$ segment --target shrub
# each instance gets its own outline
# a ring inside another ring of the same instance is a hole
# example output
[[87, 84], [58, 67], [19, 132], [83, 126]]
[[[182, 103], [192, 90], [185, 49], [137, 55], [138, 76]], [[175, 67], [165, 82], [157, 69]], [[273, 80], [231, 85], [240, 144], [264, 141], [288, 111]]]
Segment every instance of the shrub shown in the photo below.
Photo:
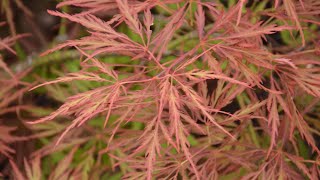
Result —
[[[26, 162], [26, 177], [40, 177], [40, 170], [47, 171], [48, 162], [43, 159], [44, 165], [40, 166], [40, 159], [55, 153], [63, 153], [56, 160], [64, 159], [59, 163], [54, 163], [55, 169], [48, 177], [55, 179], [61, 177], [81, 177], [87, 179], [97, 178], [152, 179], [233, 179], [237, 177], [245, 179], [317, 179], [319, 175], [319, 149], [314, 137], [318, 136], [319, 99], [320, 95], [319, 44], [319, 16], [320, 4], [314, 0], [297, 1], [293, 0], [273, 1], [192, 1], [170, 0], [157, 1], [95, 0], [67, 0], [58, 4], [57, 8], [65, 8], [65, 12], [49, 10], [48, 13], [82, 25], [87, 31], [81, 39], [69, 40], [47, 51], [43, 55], [61, 51], [68, 46], [74, 48], [81, 54], [80, 68], [54, 80], [45, 82], [32, 89], [36, 89], [42, 86], [71, 89], [74, 81], [76, 89], [64, 94], [63, 103], [56, 111], [36, 121], [29, 122], [35, 130], [42, 132], [51, 142], [34, 153], [33, 161]], [[16, 170], [16, 175], [25, 176]]]

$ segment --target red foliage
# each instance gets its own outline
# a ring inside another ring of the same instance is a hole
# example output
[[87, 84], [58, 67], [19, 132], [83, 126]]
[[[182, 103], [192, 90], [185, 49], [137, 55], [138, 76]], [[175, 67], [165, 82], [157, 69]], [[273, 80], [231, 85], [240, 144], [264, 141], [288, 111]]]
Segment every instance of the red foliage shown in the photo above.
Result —
[[[319, 12], [320, 7], [318, 1], [296, 1], [292, 0], [274, 1], [275, 10], [263, 10], [253, 13], [248, 8], [246, 13], [242, 13], [247, 1], [241, 0], [225, 11], [220, 3], [193, 1], [166, 0], [134, 1], [118, 0], [114, 1], [86, 0], [71, 0], [60, 3], [58, 7], [69, 5], [84, 9], [81, 13], [72, 15], [55, 11], [47, 11], [52, 15], [61, 17], [82, 25], [88, 30], [88, 35], [78, 40], [71, 40], [45, 53], [49, 53], [68, 46], [76, 48], [86, 58], [81, 62], [82, 70], [35, 87], [61, 82], [80, 80], [101, 82], [101, 87], [71, 96], [60, 108], [48, 116], [31, 123], [38, 123], [52, 120], [59, 116], [75, 117], [56, 142], [61, 143], [68, 132], [79, 127], [99, 115], [104, 115], [106, 129], [110, 134], [107, 148], [100, 153], [108, 153], [117, 163], [113, 166], [128, 165], [127, 172], [123, 177], [130, 179], [149, 179], [156, 178], [173, 179], [190, 177], [192, 179], [214, 179], [235, 172], [245, 171], [244, 179], [254, 179], [258, 177], [272, 179], [301, 179], [305, 177], [312, 179], [317, 176], [319, 162], [315, 160], [304, 160], [291, 149], [297, 147], [295, 131], [305, 140], [318, 157], [319, 151], [308, 125], [303, 117], [303, 109], [297, 106], [296, 100], [303, 92], [315, 97], [320, 97], [319, 59], [314, 46], [309, 46], [307, 50], [298, 52], [294, 51], [287, 52], [279, 50], [275, 47], [264, 47], [270, 34], [290, 31], [292, 35], [298, 31], [302, 46], [306, 46], [308, 40], [304, 37], [307, 22], [319, 25], [319, 16], [313, 17], [314, 13]], [[97, 56], [107, 54], [131, 57], [131, 63], [115, 64], [100, 60]], [[151, 11], [158, 8], [168, 14], [167, 21], [163, 26], [155, 24], [158, 17]], [[186, 35], [198, 42], [188, 49], [187, 38], [180, 42], [178, 34], [183, 33], [185, 29], [191, 30]], [[113, 9], [117, 13], [111, 18], [106, 20], [99, 17], [99, 12]], [[136, 130], [127, 129], [124, 125], [131, 122], [144, 123], [144, 129]], [[124, 24], [135, 34], [136, 39], [119, 31], [118, 26]], [[254, 122], [258, 124], [254, 132], [259, 130], [263, 135], [249, 135]], [[268, 145], [264, 147], [254, 136], [263, 136]], [[232, 111], [226, 107], [238, 103], [239, 107]], [[192, 145], [190, 137], [196, 138], [197, 145]], [[262, 100], [258, 91], [268, 94]], [[268, 20], [259, 19], [260, 15], [268, 16]], [[209, 85], [209, 81], [214, 81], [216, 86]], [[163, 59], [169, 56], [172, 60], [167, 61]], [[176, 4], [177, 9], [172, 9], [172, 4]], [[127, 66], [131, 70], [120, 70]], [[120, 150], [122, 157], [116, 155]], [[309, 166], [305, 164], [310, 163], [315, 166]]]

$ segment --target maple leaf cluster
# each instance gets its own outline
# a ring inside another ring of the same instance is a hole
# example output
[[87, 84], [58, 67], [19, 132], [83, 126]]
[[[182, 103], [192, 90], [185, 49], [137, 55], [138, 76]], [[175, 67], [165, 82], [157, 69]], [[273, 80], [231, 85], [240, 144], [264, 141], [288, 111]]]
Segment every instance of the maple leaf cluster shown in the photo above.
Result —
[[[241, 177], [245, 179], [317, 179], [320, 173], [319, 166], [319, 149], [314, 137], [320, 132], [314, 127], [319, 122], [309, 120], [319, 113], [320, 83], [319, 35], [320, 3], [316, 0], [230, 1], [227, 6], [219, 1], [148, 0], [144, 1], [110, 0], [66, 0], [58, 4], [58, 8], [67, 7], [74, 8], [76, 13], [48, 10], [49, 14], [67, 19], [72, 23], [81, 24], [86, 30], [85, 35], [79, 39], [69, 40], [47, 51], [43, 55], [59, 51], [64, 48], [75, 48], [81, 56], [80, 70], [33, 87], [33, 89], [58, 83], [65, 84], [88, 81], [94, 82], [96, 86], [69, 96], [61, 106], [49, 115], [29, 123], [35, 126], [53, 122], [57, 119], [68, 119], [68, 124], [63, 126], [55, 126], [58, 130], [46, 129], [48, 133], [55, 134], [54, 143], [37, 151], [32, 165], [25, 163], [30, 172], [33, 167], [35, 173], [27, 177], [39, 176], [40, 157], [50, 154], [50, 148], [63, 149], [69, 148], [69, 152], [57, 168], [52, 178], [64, 175], [70, 177], [83, 177], [83, 173], [92, 170], [91, 175], [95, 172], [103, 173], [103, 157], [107, 158], [111, 169], [115, 172], [121, 171], [122, 179], [214, 179], [232, 177]], [[85, 151], [94, 159], [86, 160], [91, 168], [84, 165], [69, 169], [64, 164], [70, 164], [77, 151], [89, 141], [96, 144]], [[98, 130], [87, 124], [98, 118], [101, 129]], [[310, 150], [305, 157], [302, 153], [302, 146]], [[21, 177], [25, 176], [16, 169], [16, 174]], [[280, 36], [285, 42], [274, 39]]]

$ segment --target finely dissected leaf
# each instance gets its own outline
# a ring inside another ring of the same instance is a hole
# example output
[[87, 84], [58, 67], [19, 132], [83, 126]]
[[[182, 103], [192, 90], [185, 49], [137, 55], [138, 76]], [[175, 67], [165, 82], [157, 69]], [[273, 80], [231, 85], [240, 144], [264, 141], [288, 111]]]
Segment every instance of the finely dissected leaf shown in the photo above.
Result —
[[301, 38], [302, 38], [302, 46], [305, 46], [305, 40], [303, 31], [298, 17], [295, 9], [295, 6], [292, 0], [283, 0], [284, 5], [285, 9], [288, 14], [289, 17], [292, 18], [296, 25], [299, 30]]
[[42, 174], [40, 164], [40, 158], [38, 155], [35, 159], [31, 160], [31, 161], [30, 165], [25, 158], [24, 163], [26, 170], [26, 175], [27, 179], [40, 180], [42, 176]]
[[203, 6], [199, 3], [197, 5], [197, 9], [196, 18], [198, 37], [199, 35], [200, 41], [203, 38], [204, 34], [205, 19], [205, 15], [203, 10]]
[[159, 32], [158, 32], [154, 38], [151, 42], [151, 44], [153, 44], [155, 46], [153, 52], [157, 51], [158, 55], [157, 58], [158, 62], [161, 58], [164, 52], [176, 29], [177, 30], [183, 23], [185, 14], [185, 10], [187, 5], [186, 5], [181, 8], [175, 14], [171, 16], [169, 23], [167, 23], [165, 27]]
[[90, 9], [79, 14], [87, 14], [96, 13], [96, 12], [112, 10], [117, 8], [117, 5], [115, 1], [113, 0], [96, 1], [88, 0], [65, 0], [67, 1], [63, 1], [57, 5], [57, 7], [61, 7], [69, 5], [85, 8], [89, 8]]
[[151, 26], [153, 26], [154, 20], [154, 18], [152, 14], [151, 13], [150, 9], [146, 9], [148, 10], [145, 10], [144, 14], [145, 14], [144, 18], [144, 22], [143, 20], [145, 27], [145, 33], [147, 37], [147, 45], [149, 45], [151, 38], [152, 33]]
[[147, 169], [147, 179], [149, 180], [153, 179], [152, 178], [153, 167], [156, 160], [156, 155], [157, 151], [159, 154], [159, 149], [160, 147], [158, 137], [158, 126], [156, 125], [155, 129], [152, 135], [151, 134], [151, 138], [150, 142], [149, 147], [146, 152], [147, 162], [146, 161]]
[[[39, 137], [49, 144], [34, 152], [33, 157], [53, 156], [56, 163], [59, 158], [64, 160], [57, 164], [49, 179], [69, 178], [80, 179], [93, 179], [116, 176], [125, 179], [232, 179], [291, 179], [315, 178], [319, 173], [319, 162], [314, 159], [320, 154], [314, 136], [320, 133], [314, 119], [318, 118], [319, 108], [313, 97], [320, 97], [320, 87], [318, 47], [319, 3], [315, 1], [282, 0], [254, 2], [243, 0], [225, 2], [166, 0], [130, 1], [124, 0], [64, 0], [56, 7], [63, 7], [62, 12], [48, 10], [49, 14], [67, 19], [73, 23], [82, 25], [86, 31], [80, 39], [69, 40], [43, 53], [59, 52], [61, 48], [70, 47], [79, 52], [80, 64], [65, 76], [34, 86], [32, 90], [45, 85], [55, 86], [49, 91], [60, 90], [52, 95], [64, 102], [61, 107], [47, 116], [29, 123], [47, 123], [32, 129], [40, 133], [32, 137]], [[0, 107], [6, 107], [19, 98], [25, 89], [11, 94], [10, 90], [16, 85], [12, 84], [0, 91]], [[24, 85], [20, 79], [24, 76], [14, 73], [1, 58], [0, 66], [4, 69], [6, 77], [16, 79], [16, 84]], [[26, 163], [28, 177], [38, 177], [40, 171], [37, 164]], [[1, 40], [0, 48], [12, 51], [13, 39]], [[307, 160], [300, 158], [301, 142], [305, 143], [304, 155], [311, 158]], [[9, 155], [13, 152], [4, 140], [2, 151]], [[290, 36], [296, 39], [301, 38], [304, 48], [295, 49], [299, 42], [285, 37]], [[49, 155], [60, 151], [60, 156]], [[0, 112], [12, 112], [11, 108]], [[8, 80], [1, 81], [4, 85]], [[1, 99], [3, 93], [5, 98]]]
[[236, 25], [238, 26], [240, 22], [242, 11], [242, 9], [246, 1], [247, 0], [240, 0], [239, 3], [239, 10], [238, 14], [237, 21]]
[[118, 7], [121, 13], [125, 18], [125, 21], [132, 30], [141, 36], [141, 38], [143, 38], [142, 31], [142, 26], [139, 20], [138, 19], [137, 14], [135, 12], [133, 13], [128, 5], [128, 1], [126, 0], [116, 0]]
[[82, 72], [84, 73], [78, 72], [80, 73], [70, 73], [69, 76], [63, 77], [56, 80], [44, 83], [40, 85], [36, 86], [29, 90], [32, 90], [40, 87], [43, 86], [56, 83], [72, 81], [77, 80], [81, 80], [92, 81], [111, 82], [107, 80], [102, 78], [95, 74], [87, 72]]
[[103, 32], [112, 34], [116, 33], [112, 27], [107, 23], [103, 22], [102, 20], [98, 18], [93, 15], [77, 16], [75, 16], [69, 15], [65, 13], [61, 13], [56, 11], [48, 10], [48, 13], [52, 15], [59, 16], [64, 18], [68, 18], [70, 20], [79, 23], [84, 26], [92, 30], [99, 32]]
[[205, 71], [194, 69], [193, 70], [185, 74], [190, 78], [191, 80], [193, 76], [194, 76], [201, 79], [218, 79], [228, 81], [228, 82], [237, 84], [242, 85], [248, 87], [250, 86], [247, 83], [241, 82], [232, 78], [229, 77], [222, 74], [216, 74], [213, 72], [209, 71]]
[[61, 161], [57, 166], [55, 170], [51, 173], [51, 175], [50, 179], [54, 180], [67, 177], [69, 172], [71, 171], [67, 169], [70, 167], [74, 154], [78, 147], [74, 147], [66, 157], [62, 160]]
[[201, 103], [201, 98], [192, 90], [188, 88], [181, 83], [179, 83], [182, 87], [182, 89], [190, 99], [192, 102], [196, 104], [199, 109], [203, 114], [206, 117], [210, 120], [210, 122], [216, 126], [225, 133], [231, 137], [234, 138], [233, 135], [215, 121], [215, 119], [208, 113], [207, 108], [203, 105]]
[[[271, 140], [269, 149], [268, 153], [269, 155], [271, 151], [274, 146], [276, 146], [276, 139], [278, 135], [278, 128], [280, 124], [280, 119], [278, 111], [277, 95], [271, 94], [270, 93], [267, 103], [267, 108], [269, 112], [268, 123], [268, 125], [271, 129]], [[274, 91], [275, 89], [275, 85], [273, 81], [274, 80], [272, 76], [271, 77], [271, 87]]]
[[225, 37], [220, 37], [215, 39], [220, 39], [225, 40], [230, 39], [243, 38], [256, 37], [263, 36], [268, 34], [272, 34], [278, 31], [289, 30], [287, 29], [292, 29], [292, 27], [286, 26], [282, 26], [270, 25], [266, 27], [262, 27], [260, 28], [261, 23], [258, 23], [250, 29], [246, 30], [247, 31], [240, 32], [236, 34], [232, 34], [232, 35]]

